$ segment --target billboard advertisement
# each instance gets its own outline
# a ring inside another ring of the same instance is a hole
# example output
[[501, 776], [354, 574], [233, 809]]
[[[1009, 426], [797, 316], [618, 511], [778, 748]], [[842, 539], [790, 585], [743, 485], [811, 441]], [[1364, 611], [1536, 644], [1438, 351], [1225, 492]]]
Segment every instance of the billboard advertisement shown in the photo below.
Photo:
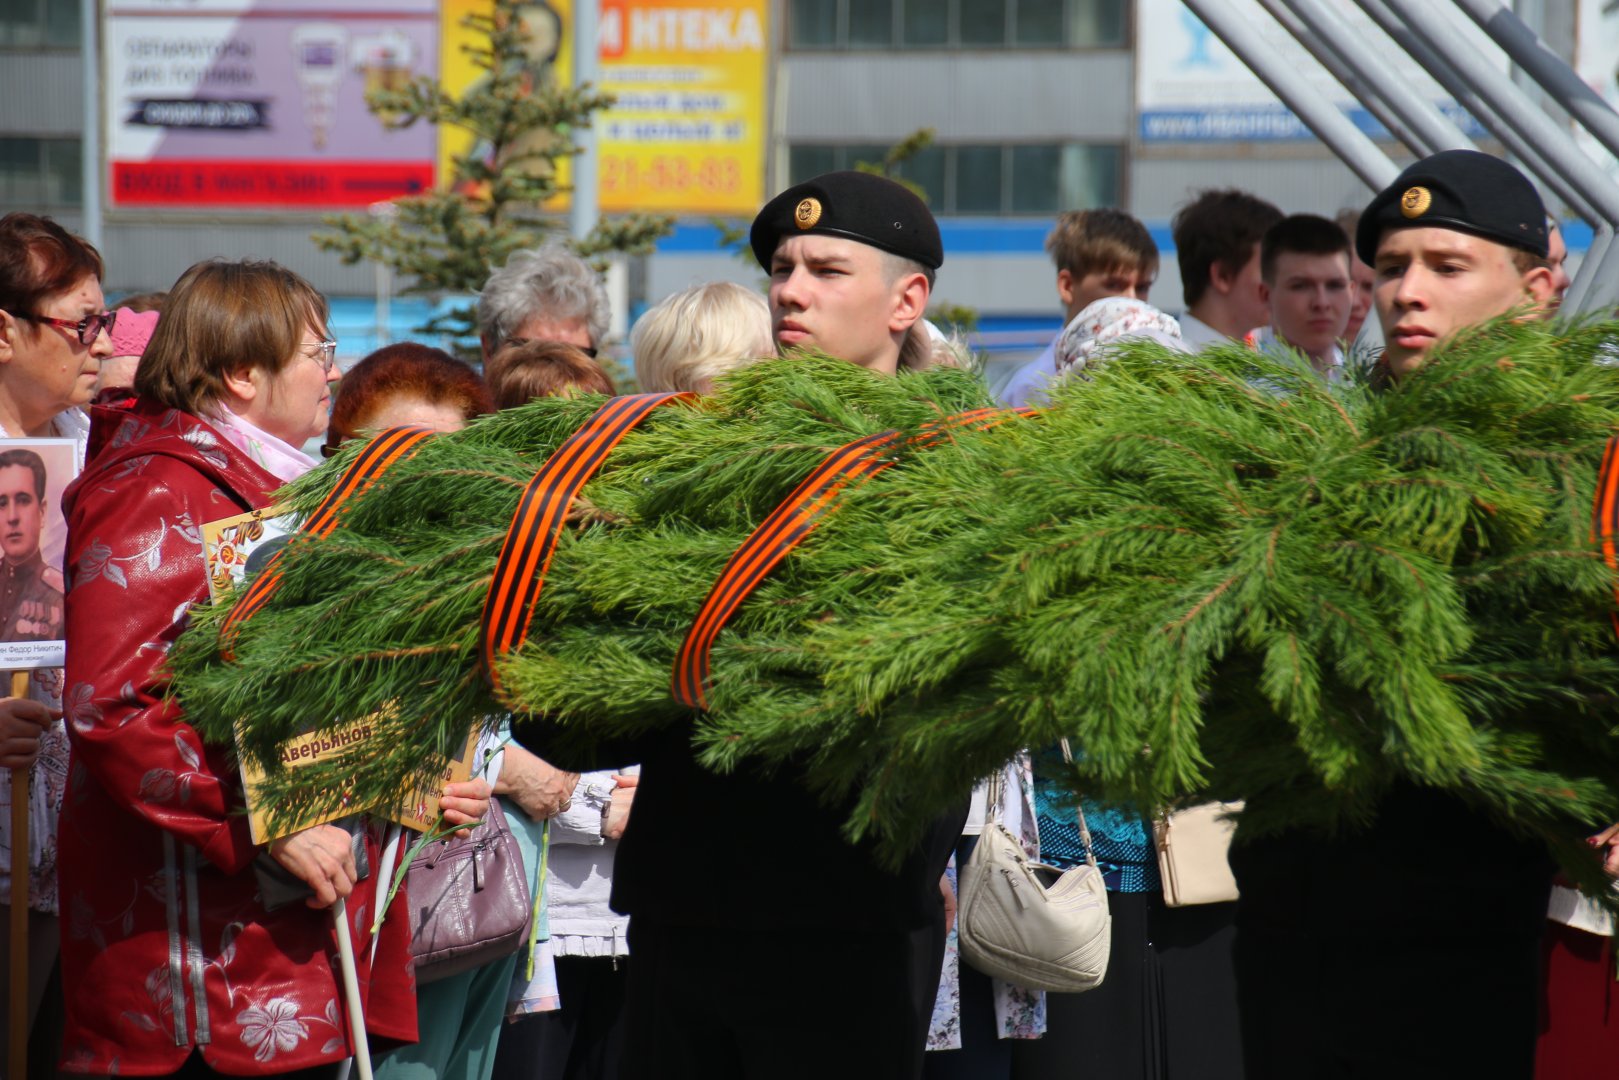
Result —
[[[601, 0], [599, 32], [600, 87], [616, 96], [616, 106], [597, 116], [599, 205], [603, 212], [645, 211], [684, 214], [753, 214], [764, 200], [769, 0]], [[572, 80], [572, 0], [523, 4], [521, 15], [531, 43], [527, 62], [536, 79]], [[489, 0], [445, 0], [442, 6], [441, 70], [447, 90], [458, 94], [483, 76], [463, 51], [469, 35], [459, 22], [469, 12], [491, 10]], [[449, 158], [472, 145], [465, 133], [443, 132], [441, 166], [447, 176]], [[559, 175], [568, 183], [566, 164]]]
[[416, 74], [437, 75], [439, 14], [436, 0], [349, 0], [327, 11], [298, 0], [111, 0], [104, 13], [104, 100], [109, 208], [315, 210], [363, 208], [376, 201], [430, 190], [435, 180], [438, 135], [428, 124], [391, 132], [367, 109], [363, 95], [370, 88], [401, 86]]
[[[1144, 143], [1313, 141], [1315, 136], [1181, 0], [1138, 0], [1137, 110], [1139, 139]], [[1300, 73], [1365, 132], [1379, 139], [1390, 137], [1381, 124], [1254, 0], [1232, 0], [1232, 7], [1292, 69]], [[1369, 16], [1350, 3], [1332, 7], [1357, 37], [1370, 43], [1395, 66], [1410, 87], [1422, 93], [1471, 136], [1486, 136], [1485, 130], [1383, 34]], [[1456, 18], [1458, 35], [1480, 46], [1506, 73], [1510, 66], [1500, 51], [1458, 11]]]

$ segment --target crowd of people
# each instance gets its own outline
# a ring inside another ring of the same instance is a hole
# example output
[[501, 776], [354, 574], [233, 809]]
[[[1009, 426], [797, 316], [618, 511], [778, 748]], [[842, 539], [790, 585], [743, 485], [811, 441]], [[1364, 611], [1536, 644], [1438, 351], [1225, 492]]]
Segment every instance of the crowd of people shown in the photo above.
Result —
[[[500, 807], [529, 869], [544, 865], [543, 932], [534, 945], [448, 977], [417, 983], [409, 918], [384, 918], [372, 940], [389, 827], [359, 814], [255, 845], [232, 748], [203, 741], [166, 689], [165, 655], [208, 592], [200, 526], [273, 504], [277, 490], [353, 441], [405, 424], [447, 433], [541, 397], [619, 392], [601, 358], [612, 315], [600, 275], [560, 246], [519, 253], [492, 271], [478, 303], [479, 365], [421, 343], [387, 345], [340, 374], [325, 299], [294, 273], [270, 262], [213, 260], [191, 266], [169, 290], [106, 306], [100, 254], [49, 219], [15, 212], [0, 219], [0, 425], [6, 436], [72, 439], [81, 473], [65, 494], [64, 668], [34, 671], [27, 695], [0, 699], [0, 767], [29, 772], [27, 882], [9, 879], [10, 831], [0, 831], [0, 900], [28, 906], [30, 1075], [345, 1075], [355, 1048], [329, 911], [340, 898], [348, 911], [376, 1076], [586, 1080], [626, 1077], [1231, 1078], [1474, 1075], [1572, 1077], [1619, 1043], [1605, 1003], [1614, 985], [1611, 948], [1593, 928], [1545, 930], [1553, 870], [1546, 852], [1456, 801], [1417, 789], [1391, 791], [1365, 834], [1272, 836], [1231, 849], [1239, 899], [1181, 906], [1166, 899], [1152, 819], [1065, 795], [1047, 747], [1032, 747], [937, 822], [896, 871], [841, 836], [843, 814], [785, 777], [703, 770], [683, 730], [658, 731], [597, 761], [553, 757], [536, 718], [516, 717], [481, 742], [474, 776], [443, 789], [444, 821], [469, 829]], [[1172, 222], [1184, 296], [1178, 317], [1150, 303], [1161, 256], [1141, 221], [1109, 207], [1063, 213], [1048, 241], [1065, 328], [999, 392], [1007, 406], [1044, 405], [1059, 386], [1090, 379], [1119, 343], [1145, 338], [1189, 354], [1217, 344], [1259, 350], [1325, 381], [1395, 387], [1455, 333], [1496, 316], [1551, 317], [1568, 282], [1561, 238], [1531, 184], [1502, 161], [1458, 150], [1417, 162], [1359, 212], [1293, 215], [1241, 190], [1201, 191]], [[898, 183], [849, 171], [790, 186], [759, 211], [749, 238], [769, 292], [710, 282], [668, 297], [637, 319], [629, 343], [638, 390], [708, 394], [727, 373], [766, 357], [813, 349], [883, 375], [972, 359], [924, 317], [945, 246], [927, 205]], [[1094, 860], [1107, 886], [1112, 940], [1105, 980], [1085, 993], [1046, 993], [978, 972], [956, 947], [956, 880], [991, 820], [1017, 838], [1028, 857], [1062, 869]], [[0, 457], [0, 512], [8, 539], [45, 492], [24, 464]], [[1479, 886], [1466, 905], [1439, 905], [1457, 848], [1480, 860]], [[44, 588], [35, 524], [31, 551], [4, 549], [7, 588]]]

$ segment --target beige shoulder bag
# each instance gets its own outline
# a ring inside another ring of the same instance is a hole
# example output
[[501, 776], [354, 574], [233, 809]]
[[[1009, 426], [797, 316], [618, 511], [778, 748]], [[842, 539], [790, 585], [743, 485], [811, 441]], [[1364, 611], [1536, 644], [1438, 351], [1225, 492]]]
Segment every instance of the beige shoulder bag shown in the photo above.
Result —
[[[1013, 984], [1037, 990], [1079, 992], [1101, 985], [1110, 954], [1111, 924], [1105, 884], [1095, 859], [1082, 809], [1077, 817], [1088, 861], [1067, 871], [1028, 859], [1020, 842], [1000, 820], [1001, 771], [990, 779], [984, 829], [965, 867], [961, 869], [958, 932], [962, 956], [977, 970]], [[1065, 759], [1071, 761], [1067, 741], [1063, 743]]]

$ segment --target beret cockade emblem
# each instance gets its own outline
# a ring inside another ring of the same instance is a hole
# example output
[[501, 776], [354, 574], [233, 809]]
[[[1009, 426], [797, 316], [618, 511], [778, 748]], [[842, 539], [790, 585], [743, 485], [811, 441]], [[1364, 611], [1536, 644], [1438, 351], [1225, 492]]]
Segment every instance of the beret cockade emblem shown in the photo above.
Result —
[[1400, 200], [1400, 206], [1402, 214], [1409, 219], [1417, 218], [1428, 210], [1432, 202], [1431, 192], [1427, 188], [1420, 186], [1413, 186], [1404, 192]]
[[802, 230], [806, 230], [816, 226], [822, 215], [822, 208], [820, 202], [812, 197], [807, 197], [799, 202], [795, 208], [794, 217], [797, 227]]

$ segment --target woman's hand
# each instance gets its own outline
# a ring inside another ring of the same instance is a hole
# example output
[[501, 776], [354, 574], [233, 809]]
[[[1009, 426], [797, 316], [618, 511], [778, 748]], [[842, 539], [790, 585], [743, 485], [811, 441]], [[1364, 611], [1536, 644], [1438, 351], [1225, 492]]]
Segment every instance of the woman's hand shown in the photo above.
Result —
[[1588, 838], [1588, 843], [1599, 851], [1603, 858], [1605, 871], [1611, 877], [1619, 877], [1619, 822]]
[[[446, 823], [453, 825], [470, 825], [478, 823], [487, 815], [492, 794], [490, 785], [480, 777], [471, 780], [445, 784], [439, 799], [439, 807]], [[456, 836], [465, 837], [470, 834], [470, 829], [457, 830]]]
[[617, 840], [621, 838], [626, 828], [639, 776], [615, 774], [613, 778], [616, 786], [610, 800], [603, 824], [602, 835], [605, 840]]
[[0, 698], [0, 769], [24, 769], [31, 768], [39, 753], [41, 737], [50, 724], [61, 717], [61, 711], [27, 698]]
[[525, 749], [513, 743], [505, 747], [501, 771], [493, 790], [496, 795], [509, 795], [532, 820], [545, 820], [567, 809], [579, 780], [579, 774], [559, 770]]
[[269, 854], [291, 873], [309, 885], [316, 895], [305, 903], [315, 909], [330, 907], [340, 897], [348, 897], [357, 879], [357, 872], [349, 833], [333, 825], [319, 825], [271, 842]]

